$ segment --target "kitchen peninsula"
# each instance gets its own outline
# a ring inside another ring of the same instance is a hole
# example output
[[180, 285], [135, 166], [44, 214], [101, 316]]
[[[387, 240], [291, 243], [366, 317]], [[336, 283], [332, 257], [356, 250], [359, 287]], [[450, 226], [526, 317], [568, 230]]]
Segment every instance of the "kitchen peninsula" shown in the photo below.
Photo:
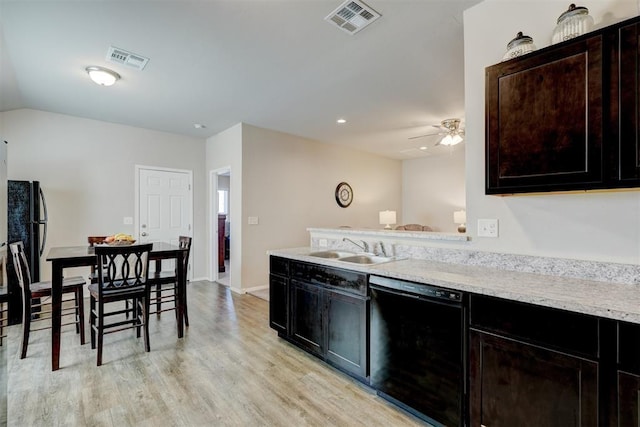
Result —
[[[311, 353], [373, 388], [384, 397], [377, 378], [385, 370], [379, 367], [378, 310], [387, 303], [377, 303], [378, 283], [399, 283], [412, 298], [397, 302], [394, 317], [404, 317], [420, 293], [455, 299], [462, 314], [458, 344], [451, 347], [460, 351], [460, 367], [446, 371], [452, 387], [445, 387], [442, 398], [451, 403], [451, 412], [443, 413], [429, 402], [411, 401], [391, 396], [391, 401], [436, 425], [489, 425], [495, 424], [524, 425], [534, 419], [540, 425], [626, 425], [637, 418], [639, 410], [636, 396], [640, 382], [640, 266], [482, 252], [464, 248], [469, 240], [468, 236], [443, 233], [416, 236], [372, 230], [336, 229], [311, 229], [311, 247], [271, 250], [271, 305], [272, 325], [279, 335], [309, 352], [306, 328], [316, 323], [330, 327], [312, 329], [317, 348]], [[357, 363], [342, 364], [334, 362], [348, 360], [330, 346], [339, 332], [357, 340], [358, 348], [336, 347], [348, 350], [344, 356], [356, 355]], [[353, 242], [368, 247], [374, 262], [367, 264], [347, 262], [349, 252], [361, 252]], [[412, 372], [426, 383], [442, 383], [446, 378], [436, 378], [426, 365], [424, 373]], [[349, 302], [339, 310], [334, 309], [337, 297]], [[342, 287], [346, 283], [360, 283], [357, 292]], [[273, 318], [280, 318], [280, 329], [273, 326]], [[434, 360], [443, 360], [433, 347]], [[325, 258], [332, 251], [341, 258]], [[300, 311], [300, 304], [314, 303]], [[447, 318], [455, 323], [456, 315]]]

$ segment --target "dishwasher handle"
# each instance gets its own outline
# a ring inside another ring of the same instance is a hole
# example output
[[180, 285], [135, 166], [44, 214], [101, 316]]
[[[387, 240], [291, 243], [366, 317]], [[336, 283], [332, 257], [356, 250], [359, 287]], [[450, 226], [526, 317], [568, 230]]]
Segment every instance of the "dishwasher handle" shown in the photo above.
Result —
[[391, 294], [399, 296], [412, 298], [417, 299], [427, 299], [429, 298], [423, 297], [419, 295], [408, 293], [389, 288], [374, 285], [370, 285], [370, 289], [388, 293]]
[[369, 281], [370, 289], [374, 289], [402, 296], [406, 296], [414, 298], [425, 299], [456, 305], [461, 305], [463, 301], [463, 293], [459, 291], [444, 288], [440, 288], [432, 285], [404, 281], [391, 278], [376, 276], [371, 276]]

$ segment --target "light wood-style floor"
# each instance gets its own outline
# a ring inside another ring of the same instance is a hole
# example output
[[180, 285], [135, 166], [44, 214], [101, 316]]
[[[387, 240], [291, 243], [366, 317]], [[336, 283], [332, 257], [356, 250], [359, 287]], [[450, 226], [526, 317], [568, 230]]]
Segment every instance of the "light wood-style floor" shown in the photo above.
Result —
[[268, 302], [250, 295], [236, 295], [223, 286], [210, 282], [194, 282], [189, 285], [189, 309], [190, 325], [183, 339], [176, 339], [174, 312], [165, 312], [159, 322], [153, 315], [150, 322], [151, 353], [144, 353], [142, 339], [136, 339], [133, 330], [107, 335], [105, 339], [103, 366], [96, 367], [95, 353], [88, 343], [81, 347], [72, 325], [63, 329], [60, 371], [50, 371], [50, 331], [32, 333], [27, 359], [18, 359], [19, 326], [9, 327], [9, 345], [6, 349], [8, 367], [8, 426], [284, 426], [418, 426], [424, 424], [378, 397], [369, 389], [282, 340], [268, 326]]

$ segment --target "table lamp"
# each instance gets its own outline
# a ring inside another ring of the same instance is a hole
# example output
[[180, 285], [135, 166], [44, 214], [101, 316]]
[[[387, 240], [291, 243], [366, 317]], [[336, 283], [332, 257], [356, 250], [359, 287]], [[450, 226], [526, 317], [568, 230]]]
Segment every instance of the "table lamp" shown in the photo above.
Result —
[[387, 210], [383, 211], [379, 211], [379, 222], [381, 225], [385, 225], [384, 229], [387, 230], [391, 230], [391, 226], [392, 224], [396, 224], [396, 212], [394, 211]]
[[466, 211], [464, 210], [460, 210], [458, 211], [454, 211], [453, 218], [454, 218], [453, 222], [459, 224], [458, 229], [457, 227], [458, 232], [463, 233], [467, 232], [466, 231]]

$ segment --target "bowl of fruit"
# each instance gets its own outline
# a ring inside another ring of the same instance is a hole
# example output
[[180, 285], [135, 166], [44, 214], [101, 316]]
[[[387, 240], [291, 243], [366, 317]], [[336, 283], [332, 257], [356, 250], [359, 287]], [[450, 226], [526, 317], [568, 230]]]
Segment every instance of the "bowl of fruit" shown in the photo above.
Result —
[[125, 246], [134, 244], [137, 241], [131, 235], [123, 233], [119, 233], [106, 237], [104, 243], [105, 243], [111, 246]]

